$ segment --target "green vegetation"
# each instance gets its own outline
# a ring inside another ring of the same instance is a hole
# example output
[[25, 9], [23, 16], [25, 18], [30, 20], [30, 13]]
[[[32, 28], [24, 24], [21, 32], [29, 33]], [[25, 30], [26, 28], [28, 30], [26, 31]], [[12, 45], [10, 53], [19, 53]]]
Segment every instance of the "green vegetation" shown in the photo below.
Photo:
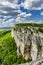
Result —
[[43, 29], [39, 28], [38, 31], [41, 31], [39, 32], [43, 33]]
[[11, 36], [10, 31], [5, 31], [7, 32], [1, 31], [3, 32], [0, 32], [1, 37], [0, 38], [0, 65], [2, 63], [4, 65], [11, 65], [17, 61], [16, 57], [17, 58], [16, 48], [17, 50], [16, 45], [14, 41]]
[[[11, 32], [10, 31], [0, 31], [0, 65], [3, 64], [3, 65], [17, 65], [21, 63], [24, 63], [28, 61], [25, 61], [25, 59], [22, 56], [19, 57], [17, 56], [17, 52], [16, 52], [17, 50], [16, 44], [13, 38], [11, 37]], [[29, 62], [29, 61], [28, 62]]]
[[21, 24], [16, 24], [16, 26], [30, 26], [39, 27], [43, 27], [43, 24], [39, 24], [33, 23], [19, 23]]

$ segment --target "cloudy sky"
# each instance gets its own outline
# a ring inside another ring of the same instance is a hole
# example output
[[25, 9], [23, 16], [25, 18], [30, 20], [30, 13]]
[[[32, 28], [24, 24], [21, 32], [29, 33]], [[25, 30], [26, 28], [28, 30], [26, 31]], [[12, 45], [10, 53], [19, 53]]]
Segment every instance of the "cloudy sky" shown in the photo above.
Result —
[[39, 23], [43, 23], [43, 0], [0, 0], [0, 27], [12, 27], [14, 24], [19, 23], [28, 22]]

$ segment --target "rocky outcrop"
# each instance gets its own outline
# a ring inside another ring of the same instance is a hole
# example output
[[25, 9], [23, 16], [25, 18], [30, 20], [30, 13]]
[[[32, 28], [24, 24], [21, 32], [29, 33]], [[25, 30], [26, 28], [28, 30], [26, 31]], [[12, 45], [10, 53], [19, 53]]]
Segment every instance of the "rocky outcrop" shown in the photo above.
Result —
[[12, 28], [11, 34], [12, 36], [15, 40], [17, 47], [17, 55], [21, 55], [27, 60], [28, 59], [32, 59], [33, 61], [41, 58], [42, 56], [43, 58], [43, 34], [40, 30], [39, 32], [39, 27], [25, 26], [15, 26], [13, 30]]

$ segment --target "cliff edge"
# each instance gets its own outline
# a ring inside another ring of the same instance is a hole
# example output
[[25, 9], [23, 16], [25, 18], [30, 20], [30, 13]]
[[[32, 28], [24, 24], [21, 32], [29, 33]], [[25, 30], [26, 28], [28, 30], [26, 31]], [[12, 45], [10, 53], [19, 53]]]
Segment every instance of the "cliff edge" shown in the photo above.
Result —
[[25, 24], [26, 23], [22, 24], [16, 24], [12, 30], [11, 33], [12, 36], [15, 40], [17, 47], [17, 53], [18, 57], [20, 55], [22, 55], [26, 60], [29, 59], [33, 61], [37, 60], [38, 59], [43, 58], [43, 25], [41, 24], [27, 24], [29, 23]]

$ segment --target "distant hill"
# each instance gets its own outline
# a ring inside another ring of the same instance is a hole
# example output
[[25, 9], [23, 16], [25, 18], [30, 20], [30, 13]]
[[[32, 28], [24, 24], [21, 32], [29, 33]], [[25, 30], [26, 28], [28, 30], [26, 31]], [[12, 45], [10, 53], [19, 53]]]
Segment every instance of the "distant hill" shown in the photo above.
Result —
[[0, 27], [0, 29], [11, 29], [13, 27]]

